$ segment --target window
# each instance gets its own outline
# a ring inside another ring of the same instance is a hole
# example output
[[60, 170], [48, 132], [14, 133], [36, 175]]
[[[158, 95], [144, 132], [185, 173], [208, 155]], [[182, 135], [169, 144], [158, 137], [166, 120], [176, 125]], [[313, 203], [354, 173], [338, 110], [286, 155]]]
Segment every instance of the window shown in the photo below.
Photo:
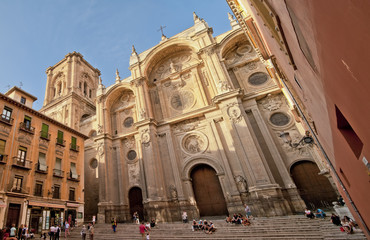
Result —
[[18, 150], [18, 154], [17, 159], [18, 157], [18, 163], [23, 163], [24, 165], [26, 158], [27, 152], [27, 148], [22, 146], [20, 146]]
[[89, 98], [91, 98], [92, 94], [92, 90], [90, 88], [89, 93]]
[[82, 82], [79, 82], [79, 89], [82, 89]]
[[15, 175], [12, 189], [13, 192], [20, 192], [22, 191], [23, 177], [24, 176], [21, 176]]
[[49, 136], [48, 131], [49, 127], [48, 125], [43, 123], [42, 125], [41, 136], [41, 137], [45, 139], [49, 139]]
[[56, 158], [56, 160], [54, 170], [54, 175], [61, 176], [62, 176], [62, 169], [61, 171], [62, 167], [61, 165], [62, 163], [62, 159], [58, 158]]
[[25, 129], [30, 130], [31, 130], [31, 117], [25, 115], [24, 120], [24, 125]]
[[64, 133], [63, 132], [58, 130], [57, 141], [58, 144], [63, 145], [64, 145], [64, 138], [63, 140], [64, 136], [63, 138]]
[[27, 103], [26, 102], [26, 97], [25, 99], [22, 95], [21, 98], [20, 102], [23, 104]]
[[76, 163], [71, 162], [70, 171], [70, 178], [75, 179], [79, 178], [78, 177], [76, 167]]
[[47, 171], [46, 156], [46, 154], [41, 152], [39, 152], [38, 167], [37, 169], [40, 171]]
[[70, 188], [69, 193], [69, 200], [71, 201], [75, 201], [75, 188]]
[[60, 186], [58, 185], [54, 185], [53, 192], [53, 198], [58, 199], [60, 199]]
[[76, 150], [77, 150], [77, 139], [76, 138], [72, 136], [71, 139], [71, 149]]
[[42, 196], [43, 184], [44, 183], [40, 181], [36, 181], [35, 189], [34, 194], [36, 196]]
[[83, 89], [84, 96], [87, 96], [87, 84], [88, 83], [84, 82], [84, 91]]
[[0, 161], [4, 161], [5, 159], [5, 147], [6, 141], [1, 139], [0, 140]]
[[2, 120], [3, 120], [10, 123], [11, 120], [12, 110], [11, 108], [5, 106], [3, 110], [2, 116]]

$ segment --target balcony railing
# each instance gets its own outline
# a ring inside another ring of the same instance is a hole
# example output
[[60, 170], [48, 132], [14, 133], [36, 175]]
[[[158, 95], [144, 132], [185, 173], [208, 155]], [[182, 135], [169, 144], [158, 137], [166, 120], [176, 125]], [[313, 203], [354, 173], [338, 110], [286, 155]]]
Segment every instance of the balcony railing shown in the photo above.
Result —
[[80, 180], [80, 175], [74, 174], [72, 172], [68, 172], [67, 176], [69, 177], [67, 179], [72, 181], [76, 181], [79, 182]]
[[79, 146], [75, 144], [70, 144], [70, 150], [72, 150], [78, 152], [79, 152]]
[[6, 164], [8, 156], [9, 155], [1, 154], [0, 155], [0, 164]]
[[64, 171], [63, 171], [59, 169], [53, 169], [53, 176], [63, 178], [64, 176]]
[[32, 162], [28, 160], [17, 157], [13, 157], [13, 161], [12, 165], [18, 167], [23, 168], [28, 170], [31, 169], [31, 164]]
[[14, 186], [13, 182], [12, 184], [8, 184], [7, 188], [7, 192], [18, 193], [25, 194], [29, 194], [30, 190], [30, 188], [29, 187], [25, 188], [20, 187], [18, 186]]
[[49, 141], [50, 139], [50, 134], [48, 132], [40, 131], [40, 138], [44, 139]]
[[56, 138], [56, 144], [64, 147], [65, 145], [66, 140], [65, 142], [65, 140], [58, 138]]
[[48, 166], [38, 163], [36, 163], [35, 166], [35, 171], [39, 173], [47, 174], [48, 170]]
[[1, 114], [0, 121], [10, 125], [14, 124], [13, 123], [14, 119], [10, 117], [3, 114]]
[[35, 130], [36, 129], [29, 124], [31, 123], [27, 124], [25, 122], [21, 122], [20, 125], [20, 129], [29, 133], [34, 134]]

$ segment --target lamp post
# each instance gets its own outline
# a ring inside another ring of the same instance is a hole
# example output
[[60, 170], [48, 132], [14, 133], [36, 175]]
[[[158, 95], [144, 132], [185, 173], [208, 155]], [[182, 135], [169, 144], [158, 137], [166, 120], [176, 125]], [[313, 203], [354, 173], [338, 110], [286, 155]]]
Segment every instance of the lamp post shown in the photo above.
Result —
[[308, 131], [306, 131], [305, 134], [300, 141], [296, 143], [292, 143], [292, 140], [290, 136], [289, 132], [281, 132], [279, 137], [281, 137], [285, 143], [288, 143], [290, 147], [295, 148], [299, 146], [299, 145], [312, 144], [314, 143], [314, 139], [310, 136], [310, 132]]

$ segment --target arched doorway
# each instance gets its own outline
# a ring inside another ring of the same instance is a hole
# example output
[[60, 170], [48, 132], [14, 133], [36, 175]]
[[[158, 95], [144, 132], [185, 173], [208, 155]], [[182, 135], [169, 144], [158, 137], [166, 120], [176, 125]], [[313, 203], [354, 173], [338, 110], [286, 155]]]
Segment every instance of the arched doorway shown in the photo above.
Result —
[[130, 189], [129, 194], [129, 200], [130, 212], [131, 216], [132, 216], [134, 212], [138, 212], [140, 220], [143, 220], [144, 218], [144, 211], [143, 202], [142, 193], [141, 189], [137, 187], [134, 187]]
[[228, 214], [226, 203], [219, 180], [217, 175], [214, 169], [207, 165], [199, 165], [194, 168], [191, 173], [192, 185], [200, 216], [224, 216]]
[[312, 162], [308, 161], [301, 161], [294, 164], [291, 168], [291, 175], [296, 185], [301, 197], [309, 208], [314, 209], [320, 207], [324, 207], [331, 206], [332, 202], [337, 200], [337, 194], [330, 183], [327, 177], [318, 174], [320, 171], [316, 164]]

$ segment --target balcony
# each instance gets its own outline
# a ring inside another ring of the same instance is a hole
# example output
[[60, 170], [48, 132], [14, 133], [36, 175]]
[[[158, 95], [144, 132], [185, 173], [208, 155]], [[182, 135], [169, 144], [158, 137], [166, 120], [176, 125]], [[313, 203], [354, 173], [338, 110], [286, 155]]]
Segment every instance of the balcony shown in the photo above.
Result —
[[36, 163], [35, 166], [35, 172], [43, 174], [47, 174], [48, 170], [48, 166], [38, 163]]
[[40, 131], [40, 138], [44, 139], [45, 140], [50, 141], [50, 134], [48, 132]]
[[20, 187], [18, 186], [14, 186], [14, 184], [8, 184], [7, 188], [7, 192], [9, 193], [24, 194], [26, 195], [30, 193], [30, 189], [29, 187], [25, 188]]
[[0, 164], [6, 164], [8, 156], [9, 155], [1, 154], [0, 155]]
[[14, 119], [10, 117], [3, 114], [1, 114], [0, 121], [1, 122], [2, 122], [8, 125], [12, 125], [14, 120]]
[[79, 182], [80, 180], [80, 175], [74, 174], [72, 172], [68, 172], [67, 177], [68, 175], [67, 179], [73, 181]]
[[31, 166], [32, 162], [28, 160], [23, 159], [18, 157], [13, 157], [13, 161], [12, 165], [15, 167], [21, 168], [23, 169], [30, 170], [31, 168]]
[[62, 139], [58, 138], [56, 138], [56, 144], [60, 146], [65, 147], [65, 143], [66, 141]]
[[59, 169], [53, 169], [53, 176], [56, 177], [63, 178], [64, 176], [64, 171], [63, 171]]
[[20, 125], [20, 130], [22, 130], [28, 133], [33, 134], [34, 134], [35, 130], [35, 128], [30, 125], [30, 123], [21, 122]]
[[70, 150], [77, 152], [79, 152], [79, 146], [75, 144], [70, 144]]

